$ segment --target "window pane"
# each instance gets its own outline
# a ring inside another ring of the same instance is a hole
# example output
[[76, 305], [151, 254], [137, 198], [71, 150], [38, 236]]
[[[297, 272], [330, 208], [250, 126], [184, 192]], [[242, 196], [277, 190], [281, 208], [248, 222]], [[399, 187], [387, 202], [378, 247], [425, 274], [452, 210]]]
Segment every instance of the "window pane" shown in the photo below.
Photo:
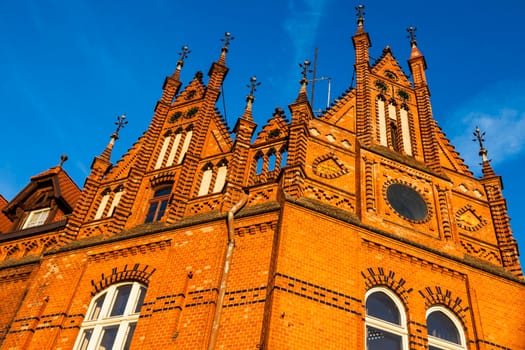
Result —
[[368, 326], [367, 329], [367, 350], [402, 350], [402, 338], [401, 336], [390, 333], [383, 330]]
[[128, 327], [127, 332], [125, 339], [125, 344], [123, 350], [129, 350], [132, 338], [136, 327], [136, 323], [130, 323]]
[[366, 314], [390, 322], [396, 324], [401, 324], [399, 311], [397, 307], [391, 299], [385, 293], [381, 292], [375, 292], [368, 297], [366, 301]]
[[156, 220], [154, 221], [159, 221], [164, 215], [167, 205], [168, 201], [166, 200], [162, 200], [164, 201], [160, 202], [160, 206], [158, 212], [156, 216]]
[[111, 350], [113, 347], [118, 330], [119, 326], [115, 325], [116, 326], [111, 326], [103, 328], [103, 332], [102, 339], [98, 348], [98, 350]]
[[92, 312], [91, 314], [88, 318], [88, 320], [94, 320], [99, 318], [100, 316], [100, 312], [106, 296], [106, 293], [105, 293], [97, 299], [93, 306]]
[[86, 350], [89, 344], [89, 342], [93, 333], [93, 329], [86, 329], [88, 330], [84, 330], [82, 335], [82, 339], [80, 343], [79, 350]]
[[159, 197], [163, 196], [168, 195], [171, 193], [171, 188], [169, 187], [165, 187], [160, 189], [155, 192], [154, 197]]
[[140, 312], [140, 310], [144, 301], [145, 296], [146, 292], [146, 288], [144, 287], [140, 287], [139, 293], [139, 297], [135, 308], [134, 313], [136, 313]]
[[151, 202], [145, 221], [146, 223], [153, 222], [157, 208], [158, 204], [158, 202], [153, 202], [152, 204]]
[[117, 294], [114, 300], [113, 306], [110, 315], [111, 316], [123, 315], [124, 312], [126, 307], [132, 286], [131, 284], [129, 284], [118, 287], [116, 293]]
[[460, 339], [458, 331], [456, 327], [450, 319], [442, 312], [438, 311], [433, 311], [427, 318], [427, 324], [428, 334], [435, 337], [455, 343], [460, 345]]

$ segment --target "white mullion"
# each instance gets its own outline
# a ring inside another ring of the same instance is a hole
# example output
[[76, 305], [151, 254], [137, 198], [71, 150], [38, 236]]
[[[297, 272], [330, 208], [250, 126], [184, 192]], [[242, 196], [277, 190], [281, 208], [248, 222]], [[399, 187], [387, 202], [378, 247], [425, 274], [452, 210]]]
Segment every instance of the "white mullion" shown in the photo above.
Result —
[[166, 166], [170, 166], [172, 165], [176, 155], [180, 142], [182, 135], [181, 133], [177, 133], [175, 136], [175, 138], [167, 160]]

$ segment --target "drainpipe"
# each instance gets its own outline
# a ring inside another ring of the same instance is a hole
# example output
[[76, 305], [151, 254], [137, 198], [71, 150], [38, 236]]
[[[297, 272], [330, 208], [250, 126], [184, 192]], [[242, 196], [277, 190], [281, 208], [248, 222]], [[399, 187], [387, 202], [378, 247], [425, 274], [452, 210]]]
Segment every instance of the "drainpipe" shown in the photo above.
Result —
[[243, 192], [242, 198], [227, 212], [227, 232], [228, 242], [222, 272], [218, 295], [217, 297], [215, 313], [212, 326], [208, 350], [214, 350], [216, 344], [220, 322], [226, 290], [226, 284], [230, 268], [231, 261], [235, 244], [234, 237], [234, 216], [246, 203], [249, 197], [247, 193]]

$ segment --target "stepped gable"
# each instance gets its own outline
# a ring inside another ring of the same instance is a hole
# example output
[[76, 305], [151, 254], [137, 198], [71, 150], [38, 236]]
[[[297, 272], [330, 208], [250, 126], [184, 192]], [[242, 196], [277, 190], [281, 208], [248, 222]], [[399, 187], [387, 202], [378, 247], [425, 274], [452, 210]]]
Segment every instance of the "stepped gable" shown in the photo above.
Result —
[[199, 100], [203, 98], [206, 90], [206, 88], [202, 80], [203, 76], [203, 72], [197, 71], [192, 81], [185, 87], [183, 91], [176, 96], [173, 102], [172, 106], [178, 106], [193, 102]]
[[391, 81], [395, 82], [408, 88], [413, 87], [407, 76], [404, 72], [396, 59], [392, 53], [391, 48], [388, 46], [383, 49], [382, 55], [374, 62], [371, 68], [371, 72], [376, 75], [383, 76]]
[[326, 122], [336, 125], [349, 130], [354, 130], [355, 120], [355, 105], [356, 91], [352, 88], [348, 88], [342, 95], [336, 99], [332, 103], [329, 109], [325, 110], [319, 119]]
[[436, 138], [439, 146], [439, 152], [441, 165], [446, 168], [453, 170], [465, 175], [469, 176], [473, 176], [473, 174], [455, 149], [455, 148], [450, 142], [441, 128], [437, 124], [435, 121]]
[[284, 111], [279, 107], [277, 107], [274, 113], [272, 118], [268, 119], [267, 123], [258, 134], [256, 139], [252, 145], [259, 145], [264, 144], [268, 142], [272, 142], [278, 139], [281, 139], [288, 136], [289, 132], [289, 122], [286, 117]]

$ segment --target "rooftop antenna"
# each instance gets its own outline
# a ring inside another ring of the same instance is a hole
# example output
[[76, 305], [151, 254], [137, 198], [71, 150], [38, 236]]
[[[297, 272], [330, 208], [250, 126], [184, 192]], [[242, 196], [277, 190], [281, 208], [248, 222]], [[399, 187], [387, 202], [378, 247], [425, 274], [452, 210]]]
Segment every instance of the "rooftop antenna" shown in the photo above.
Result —
[[[327, 77], [323, 77], [317, 78], [316, 76], [317, 70], [318, 48], [316, 48], [315, 51], [314, 59], [313, 74], [311, 82], [312, 82], [311, 99], [311, 103], [312, 107], [314, 107], [315, 87], [316, 82], [319, 81], [327, 81], [328, 83], [327, 99], [326, 108], [329, 108], [330, 103], [331, 85], [331, 78]], [[321, 110], [317, 110], [314, 112], [318, 113], [321, 113]]]

